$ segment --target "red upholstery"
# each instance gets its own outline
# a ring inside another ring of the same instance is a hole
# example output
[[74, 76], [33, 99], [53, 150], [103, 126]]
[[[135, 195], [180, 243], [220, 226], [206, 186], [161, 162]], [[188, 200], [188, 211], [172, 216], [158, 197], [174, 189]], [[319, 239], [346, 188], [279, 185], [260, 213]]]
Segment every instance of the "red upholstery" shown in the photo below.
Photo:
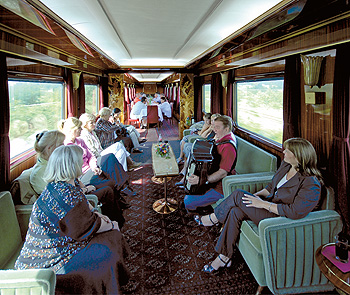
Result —
[[158, 106], [156, 105], [148, 105], [147, 108], [147, 128], [149, 128], [149, 124], [153, 124], [156, 123], [158, 128], [159, 126], [158, 108]]
[[134, 123], [138, 124], [139, 129], [140, 127], [140, 120], [138, 119], [132, 119], [130, 118], [131, 106], [130, 104], [127, 104], [127, 108], [128, 122], [129, 125], [133, 125], [131, 124]]

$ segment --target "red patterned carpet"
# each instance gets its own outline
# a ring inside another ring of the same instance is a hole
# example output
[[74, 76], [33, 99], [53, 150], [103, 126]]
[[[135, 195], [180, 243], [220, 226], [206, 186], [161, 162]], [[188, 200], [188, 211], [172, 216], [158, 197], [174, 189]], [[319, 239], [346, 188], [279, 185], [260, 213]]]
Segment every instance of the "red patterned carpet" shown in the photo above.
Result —
[[[157, 200], [163, 197], [164, 193], [163, 185], [154, 184], [151, 180], [153, 173], [151, 165], [147, 165], [131, 173], [131, 185], [138, 195], [127, 199], [132, 206], [124, 213], [126, 221], [122, 231], [126, 236], [132, 252], [129, 258], [129, 265], [132, 275], [131, 281], [124, 289], [124, 293], [135, 294], [255, 294], [257, 285], [248, 268], [237, 250], [234, 259], [234, 265], [214, 275], [209, 275], [200, 271], [204, 265], [215, 258], [214, 244], [218, 235], [219, 227], [206, 228], [198, 226], [190, 215], [184, 209], [180, 209], [168, 215], [157, 214], [152, 208], [152, 204]], [[169, 196], [181, 201], [184, 195], [174, 186], [175, 181], [179, 181], [179, 177], [172, 180], [169, 185]]]

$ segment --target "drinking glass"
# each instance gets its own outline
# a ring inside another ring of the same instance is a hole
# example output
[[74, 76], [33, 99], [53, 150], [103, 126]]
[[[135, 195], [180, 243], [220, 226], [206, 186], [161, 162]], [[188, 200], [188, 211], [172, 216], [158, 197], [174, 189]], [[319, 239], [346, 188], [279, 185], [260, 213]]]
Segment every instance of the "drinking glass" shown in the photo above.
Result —
[[341, 235], [337, 235], [335, 238], [335, 247], [336, 259], [343, 263], [347, 263], [348, 261], [348, 241], [345, 237]]

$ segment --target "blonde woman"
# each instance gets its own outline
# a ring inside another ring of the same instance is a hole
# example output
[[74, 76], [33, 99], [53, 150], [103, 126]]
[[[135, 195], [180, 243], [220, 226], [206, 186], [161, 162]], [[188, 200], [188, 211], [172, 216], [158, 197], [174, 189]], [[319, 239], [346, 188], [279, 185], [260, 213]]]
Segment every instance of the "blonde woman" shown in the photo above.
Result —
[[304, 217], [314, 210], [320, 199], [322, 178], [317, 166], [317, 157], [313, 146], [306, 140], [302, 138], [292, 138], [284, 141], [284, 160], [269, 185], [254, 194], [241, 190], [236, 190], [228, 197], [217, 206], [212, 214], [201, 217], [195, 215], [195, 220], [199, 225], [210, 226], [219, 223], [223, 224], [223, 229], [216, 244], [215, 249], [219, 254], [215, 260], [209, 264], [204, 266], [203, 271], [210, 273], [214, 272], [221, 267], [229, 266], [233, 251], [235, 245], [239, 236], [240, 227], [243, 220], [251, 220], [258, 225], [261, 220], [273, 217], [281, 216], [293, 219], [299, 219]]
[[47, 183], [44, 179], [45, 170], [47, 166], [47, 163], [53, 151], [58, 147], [64, 144], [65, 136], [63, 133], [57, 130], [50, 131], [44, 131], [37, 134], [35, 139], [34, 148], [37, 153], [37, 161], [32, 170], [30, 176], [30, 185], [38, 197], [46, 187]]
[[102, 210], [110, 210], [109, 215], [124, 220], [119, 212], [121, 210], [111, 210], [111, 208], [119, 207], [124, 208], [129, 207], [120, 196], [120, 191], [126, 187], [128, 179], [128, 174], [124, 170], [119, 162], [113, 154], [108, 154], [98, 159], [91, 153], [83, 139], [79, 138], [82, 128], [82, 122], [78, 119], [74, 117], [70, 117], [65, 120], [61, 120], [58, 125], [59, 129], [65, 134], [66, 138], [64, 142], [65, 145], [77, 145], [83, 149], [83, 162], [82, 169], [83, 175], [80, 180], [86, 185], [90, 184], [94, 186], [98, 189], [109, 186], [113, 191], [113, 195], [108, 194], [108, 198], [102, 200], [99, 198], [102, 204], [110, 204], [102, 207]]
[[15, 265], [15, 269], [51, 268], [58, 274], [73, 274], [78, 276], [84, 287], [84, 293], [109, 294], [120, 294], [120, 283], [123, 279], [128, 278], [128, 272], [124, 260], [127, 253], [127, 245], [119, 229], [118, 223], [104, 215], [95, 212], [78, 185], [77, 178], [82, 174], [83, 152], [81, 148], [75, 145], [57, 147], [51, 155], [47, 165], [44, 179], [48, 185], [34, 204], [24, 245]]
[[119, 142], [117, 142], [104, 149], [103, 150], [99, 140], [94, 130], [95, 126], [96, 117], [92, 114], [83, 113], [79, 119], [82, 123], [82, 129], [81, 133], [80, 138], [82, 138], [88, 147], [91, 152], [93, 153], [96, 158], [103, 156], [109, 153], [113, 153], [123, 167], [125, 171], [131, 171], [136, 168], [140, 166], [140, 163], [136, 163], [131, 159], [130, 154], [125, 148], [123, 144]]

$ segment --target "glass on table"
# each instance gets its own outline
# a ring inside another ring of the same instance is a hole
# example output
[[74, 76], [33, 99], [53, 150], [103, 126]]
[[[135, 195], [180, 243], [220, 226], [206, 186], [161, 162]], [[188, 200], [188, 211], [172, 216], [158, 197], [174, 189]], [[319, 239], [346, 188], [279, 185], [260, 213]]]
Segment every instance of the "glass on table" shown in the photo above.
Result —
[[343, 235], [342, 234], [338, 234], [335, 238], [335, 247], [336, 259], [343, 263], [347, 263], [348, 261], [348, 242], [347, 238]]

